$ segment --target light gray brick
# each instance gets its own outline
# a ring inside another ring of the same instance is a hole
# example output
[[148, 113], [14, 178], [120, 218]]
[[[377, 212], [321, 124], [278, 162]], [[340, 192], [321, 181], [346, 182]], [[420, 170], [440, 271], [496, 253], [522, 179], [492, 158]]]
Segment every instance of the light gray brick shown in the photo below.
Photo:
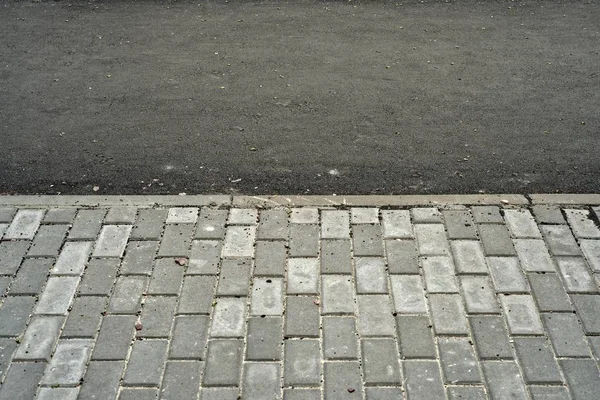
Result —
[[440, 360], [446, 383], [452, 384], [459, 383], [480, 383], [482, 379], [479, 369], [478, 363], [470, 338], [446, 338], [442, 337], [437, 339], [440, 353]]
[[399, 313], [426, 313], [427, 311], [423, 283], [419, 275], [392, 275], [390, 279], [395, 311]]
[[16, 341], [12, 338], [0, 338], [0, 380], [3, 379], [11, 361], [12, 356], [17, 346]]
[[34, 312], [37, 314], [56, 315], [67, 315], [68, 310], [79, 283], [79, 277], [50, 277], [47, 282], [46, 286], [40, 297]]
[[244, 337], [246, 302], [246, 298], [220, 298], [215, 306], [213, 316], [211, 330], [211, 337]]
[[412, 217], [413, 223], [442, 223], [442, 215], [440, 211], [436, 208], [432, 207], [426, 208], [413, 208], [410, 210]]
[[156, 241], [130, 241], [127, 246], [124, 258], [119, 272], [123, 275], [143, 275], [150, 276], [152, 272], [153, 262], [157, 252], [159, 243]]
[[351, 247], [350, 240], [323, 240], [321, 243], [321, 274], [352, 274]]
[[30, 243], [26, 241], [16, 241], [14, 242], [0, 242], [0, 275], [13, 275], [17, 272], [22, 260], [30, 245]]
[[534, 219], [529, 210], [525, 209], [515, 209], [511, 210], [504, 210], [504, 218], [509, 229], [514, 238], [541, 238], [541, 234]]
[[411, 360], [403, 362], [404, 369], [405, 389], [408, 398], [412, 400], [417, 400], [446, 399], [445, 392], [441, 377], [439, 365], [437, 361], [429, 360]]
[[242, 396], [249, 399], [276, 400], [281, 399], [281, 388], [280, 384], [281, 370], [281, 363], [264, 363], [245, 363], [243, 375], [243, 379]]
[[[0, 276], [0, 297], [2, 297], [6, 295], [8, 287], [10, 286], [12, 279], [12, 277], [8, 276]], [[44, 283], [45, 281], [45, 276], [44, 278]], [[40, 292], [41, 290], [41, 285], [40, 287]]]
[[559, 207], [555, 205], [535, 205], [531, 208], [536, 219], [539, 224], [564, 224], [566, 223]]
[[284, 333], [285, 337], [318, 337], [320, 332], [319, 307], [315, 305], [313, 297], [305, 297], [287, 296], [286, 305], [286, 310], [285, 329]]
[[84, 272], [92, 247], [92, 242], [66, 242], [51, 272], [53, 275], [70, 275], [81, 276]]
[[392, 238], [409, 239], [414, 238], [413, 229], [410, 219], [410, 212], [407, 210], [382, 210], [381, 213], [384, 238]]
[[428, 316], [396, 316], [398, 332], [398, 338], [400, 350], [403, 359], [416, 358], [427, 358], [431, 359], [436, 358], [436, 354], [431, 325]]
[[220, 255], [222, 250], [222, 242], [218, 241], [196, 240], [192, 242], [191, 254], [186, 274], [218, 274], [219, 268]]
[[34, 306], [36, 300], [35, 297], [23, 296], [7, 296], [0, 307], [0, 336], [17, 336], [22, 333], [27, 323], [30, 314]]
[[348, 399], [363, 399], [363, 390], [360, 372], [360, 366], [358, 362], [324, 362], [324, 398], [329, 400]]
[[204, 359], [205, 348], [210, 320], [208, 316], [201, 316], [181, 316], [175, 317], [174, 330], [173, 328], [172, 338], [169, 350], [169, 358], [174, 359], [196, 359], [200, 360]]
[[79, 384], [84, 375], [85, 368], [89, 358], [93, 344], [93, 340], [83, 339], [74, 339], [70, 340], [63, 340], [59, 341], [55, 351], [42, 379], [41, 384], [48, 385], [63, 385], [70, 386]]
[[203, 379], [204, 386], [235, 386], [239, 385], [240, 373], [242, 362], [243, 344], [243, 340], [209, 340], [207, 359]]
[[498, 224], [478, 224], [479, 233], [485, 254], [488, 256], [510, 256], [516, 254], [506, 226]]
[[517, 258], [513, 257], [489, 257], [487, 260], [493, 283], [498, 293], [521, 293], [528, 292], [529, 290], [527, 283], [518, 262]]
[[223, 260], [219, 277], [219, 283], [217, 289], [217, 295], [222, 296], [248, 296], [252, 269], [252, 260]]
[[422, 257], [421, 262], [422, 260], [423, 271], [426, 287], [428, 293], [458, 293], [458, 286], [455, 279], [454, 266], [451, 259], [445, 256], [430, 256], [428, 257]]
[[79, 392], [79, 388], [77, 387], [72, 388], [62, 387], [41, 387], [36, 397], [36, 400], [76, 400], [78, 396]]
[[[593, 353], [593, 355], [597, 362], [600, 363], [600, 336], [588, 336], [588, 340]], [[2, 375], [1, 371], [0, 373], [0, 377]]]
[[283, 314], [283, 278], [254, 278], [252, 291], [250, 311], [251, 315], [264, 315], [277, 316]]
[[42, 287], [46, 282], [50, 269], [52, 266], [53, 259], [44, 259], [25, 259], [18, 272], [10, 288], [10, 295], [38, 295], [42, 291]]
[[293, 224], [317, 224], [319, 221], [319, 210], [315, 208], [291, 208], [290, 221]]
[[148, 279], [145, 277], [131, 276], [133, 277], [121, 277], [117, 280], [113, 294], [111, 297], [108, 309], [108, 313], [119, 314], [137, 314], [141, 309], [141, 302], [142, 296], [145, 291]]
[[216, 282], [216, 276], [186, 276], [183, 285], [181, 293], [177, 312], [180, 314], [210, 314], [212, 307], [213, 295]]
[[127, 224], [131, 225], [135, 222], [137, 213], [137, 208], [133, 207], [128, 207], [125, 206], [121, 207], [113, 207], [109, 209], [107, 214], [104, 220], [104, 224], [116, 224], [114, 225], [123, 224]]
[[244, 209], [232, 208], [229, 212], [228, 225], [256, 225], [258, 217], [258, 211], [255, 209]]
[[458, 241], [451, 241], [451, 245], [456, 267], [457, 273], [488, 274], [488, 269], [485, 262], [485, 258], [481, 249], [480, 243], [477, 241], [465, 241], [462, 240]]
[[364, 337], [371, 336], [395, 336], [396, 329], [391, 307], [389, 296], [385, 295], [362, 295], [357, 296], [358, 310], [358, 333]]
[[159, 249], [158, 254], [159, 257], [187, 257], [189, 251], [192, 235], [194, 228], [194, 224], [167, 224], [165, 229]]
[[175, 297], [148, 296], [145, 300], [140, 321], [142, 326], [141, 330], [137, 332], [137, 337], [148, 338], [168, 338], [170, 335], [174, 312], [177, 300]]
[[431, 315], [436, 335], [457, 335], [468, 334], [468, 330], [465, 311], [459, 294], [433, 294], [429, 296]]
[[483, 387], [473, 386], [447, 386], [448, 396], [449, 400], [486, 400], [487, 398], [485, 391]]
[[576, 237], [582, 239], [600, 239], [600, 231], [591, 218], [590, 212], [588, 210], [566, 209], [564, 211], [568, 221]]
[[81, 281], [78, 291], [80, 295], [91, 295], [108, 296], [115, 282], [115, 281], [119, 264], [119, 259], [91, 259]]
[[168, 224], [192, 224], [196, 223], [198, 217], [198, 213], [199, 209], [195, 207], [177, 207], [175, 208], [169, 208], [167, 217], [166, 222]]
[[594, 361], [589, 359], [579, 360], [572, 360], [564, 359], [560, 361], [561, 367], [567, 381], [573, 400], [582, 400], [595, 398], [600, 390], [600, 376], [597, 365]]
[[318, 256], [319, 248], [319, 226], [311, 224], [290, 224], [290, 230], [289, 253], [290, 257], [314, 257]]
[[566, 225], [542, 225], [540, 228], [552, 255], [557, 256], [577, 256], [581, 255], [579, 248], [568, 226]]
[[566, 387], [562, 386], [529, 386], [529, 390], [531, 394], [532, 400], [571, 400], [571, 396], [570, 396]]
[[223, 257], [253, 257], [254, 253], [254, 244], [256, 232], [256, 226], [228, 226], [222, 252]]
[[89, 363], [81, 388], [80, 395], [80, 399], [115, 399], [118, 392], [120, 380], [125, 362], [123, 361], [109, 361], [105, 362], [97, 361], [93, 361]]
[[46, 366], [45, 363], [33, 362], [25, 362], [23, 363], [13, 363], [0, 389], [0, 400], [33, 399], [35, 396], [39, 382], [44, 372]]
[[138, 212], [138, 216], [130, 236], [132, 240], [159, 240], [162, 232], [164, 223], [165, 223], [168, 211], [163, 209], [140, 209]]
[[482, 364], [489, 390], [490, 397], [494, 400], [499, 399], [513, 399], [526, 400], [527, 396], [525, 387], [517, 365], [514, 361], [483, 361]]
[[197, 400], [200, 384], [200, 378], [202, 366], [202, 362], [198, 361], [167, 361], [160, 392], [161, 398], [166, 399]]
[[323, 317], [323, 354], [326, 359], [358, 359], [357, 335], [355, 324], [355, 319], [351, 317]]
[[529, 295], [512, 295], [508, 296], [504, 295], [500, 299], [504, 313], [511, 334], [516, 335], [542, 335], [544, 332], [533, 298]]
[[287, 294], [319, 294], [318, 286], [319, 268], [318, 258], [293, 258], [288, 260], [287, 283]]
[[448, 236], [451, 239], [477, 239], [478, 237], [472, 217], [468, 210], [444, 210], [442, 212]]
[[164, 368], [168, 343], [167, 340], [146, 340], [134, 342], [123, 380], [123, 385], [128, 386], [159, 386]]
[[282, 333], [283, 317], [269, 317], [265, 318], [255, 317], [250, 317], [248, 321], [247, 346], [247, 351], [246, 356], [247, 360], [259, 361], [268, 360], [281, 360], [282, 356]]
[[195, 236], [196, 239], [224, 239], [226, 230], [225, 226], [227, 218], [228, 212], [227, 210], [220, 210], [205, 208], [201, 208], [200, 215], [198, 221], [198, 225]]
[[90, 210], [80, 210], [78, 211], [68, 236], [68, 240], [95, 240], [101, 228], [102, 222], [106, 213], [106, 209], [94, 209]]
[[576, 315], [568, 313], [544, 313], [542, 315], [547, 333], [554, 348], [555, 352], [558, 357], [590, 357], [591, 355], [587, 341]]
[[69, 228], [69, 225], [42, 225], [39, 229], [28, 252], [28, 256], [33, 257], [56, 257]]
[[134, 327], [137, 317], [132, 315], [118, 315], [114, 316], [110, 315], [104, 317], [101, 326], [94, 348], [92, 355], [92, 360], [124, 360], [127, 356], [134, 333]]
[[285, 400], [321, 400], [321, 389], [291, 388], [285, 388], [283, 398]]
[[385, 243], [386, 252], [388, 267], [389, 274], [419, 274], [418, 255], [415, 240], [405, 240], [393, 239], [391, 240], [386, 240]]
[[494, 290], [487, 276], [465, 276], [460, 277], [461, 286], [466, 305], [466, 309], [469, 314], [499, 313], [500, 311]]
[[595, 284], [593, 276], [589, 270], [583, 258], [578, 257], [576, 258], [565, 258], [561, 257], [556, 259], [564, 283], [567, 291], [571, 293], [590, 293], [598, 292], [598, 288]]
[[552, 260], [543, 240], [529, 239], [515, 239], [513, 242], [523, 270], [530, 272], [542, 271], [551, 272], [555, 272], [556, 268]]
[[361, 343], [365, 385], [372, 385], [376, 384], [387, 385], [399, 385], [401, 382], [400, 365], [399, 364], [398, 353], [394, 339], [362, 339]]
[[494, 206], [474, 206], [471, 208], [474, 219], [477, 224], [490, 223], [504, 223], [498, 207]]
[[350, 229], [349, 212], [341, 210], [325, 210], [321, 212], [321, 237], [324, 239], [343, 239], [350, 238]]
[[322, 314], [350, 314], [354, 313], [354, 290], [351, 276], [339, 275], [324, 275], [322, 278]]
[[176, 261], [176, 259], [168, 258], [165, 258], [156, 260], [148, 289], [148, 294], [177, 295], [179, 292], [183, 280], [184, 270], [184, 266], [179, 265]]
[[449, 250], [448, 243], [446, 239], [445, 230], [443, 224], [414, 224], [414, 229], [417, 241], [418, 249], [420, 255], [424, 256], [445, 255], [450, 255]]
[[542, 337], [525, 338], [521, 337], [514, 339], [515, 348], [521, 364], [525, 381], [530, 384], [533, 383], [551, 383], [553, 382], [562, 383], [562, 377], [552, 349], [546, 338]]
[[49, 361], [54, 346], [58, 338], [59, 332], [65, 318], [58, 316], [35, 316], [30, 322], [18, 347], [14, 357], [15, 360], [36, 360]]
[[379, 223], [379, 208], [351, 208], [351, 224], [375, 224]]
[[402, 400], [402, 389], [399, 387], [365, 387], [366, 400]]
[[582, 239], [580, 242], [580, 246], [586, 258], [589, 265], [594, 272], [600, 272], [600, 240], [591, 240]]
[[474, 342], [477, 348], [480, 359], [512, 359], [513, 355], [504, 321], [500, 316], [473, 316], [469, 318]]
[[370, 294], [368, 293], [379, 294], [388, 293], [387, 280], [387, 275], [385, 269], [385, 262], [383, 258], [355, 258], [355, 271], [357, 290], [357, 294]]
[[156, 399], [158, 395], [158, 389], [154, 388], [122, 388], [119, 395], [119, 400], [139, 400]]
[[353, 235], [352, 239], [353, 243], [353, 254], [355, 257], [368, 256], [383, 256], [384, 252], [383, 243], [381, 235], [381, 227], [378, 223], [373, 225], [363, 225], [353, 226]]
[[575, 305], [578, 312], [578, 315], [582, 322], [584, 330], [588, 335], [595, 334], [600, 334], [600, 318], [597, 317], [600, 315], [600, 295], [572, 295], [572, 300]]
[[77, 210], [74, 208], [49, 208], [46, 212], [43, 222], [45, 224], [71, 224], [75, 217]]
[[256, 254], [255, 259], [254, 276], [279, 276], [283, 277], [285, 275], [286, 259], [287, 251], [285, 242], [277, 241], [278, 242], [266, 241], [257, 241], [255, 250]]
[[17, 211], [17, 209], [13, 207], [0, 207], [0, 222], [5, 223], [10, 223], [12, 220]]
[[260, 214], [260, 219], [257, 234], [257, 239], [278, 240], [283, 240], [287, 239], [289, 234], [288, 215], [286, 210], [263, 210]]
[[556, 273], [545, 273], [541, 274], [537, 273], [529, 273], [528, 278], [531, 286], [532, 292], [535, 298], [538, 308], [541, 312], [550, 311], [569, 311], [573, 310], [571, 303], [563, 285], [558, 277]]
[[39, 227], [44, 216], [44, 210], [20, 209], [17, 212], [9, 226], [4, 233], [3, 238], [5, 240], [23, 239], [32, 240], [34, 237]]
[[321, 378], [320, 346], [318, 339], [307, 339], [303, 340], [285, 340], [284, 384], [287, 386], [314, 386], [319, 385]]
[[102, 317], [102, 313], [106, 305], [107, 299], [103, 297], [84, 296], [75, 298], [72, 309], [69, 313], [67, 320], [62, 332], [62, 337], [77, 338], [94, 338], [99, 328]]

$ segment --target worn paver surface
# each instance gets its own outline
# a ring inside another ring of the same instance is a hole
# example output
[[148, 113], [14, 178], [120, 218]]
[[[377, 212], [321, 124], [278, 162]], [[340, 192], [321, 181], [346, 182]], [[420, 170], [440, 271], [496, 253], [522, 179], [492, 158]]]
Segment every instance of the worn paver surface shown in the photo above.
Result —
[[599, 208], [588, 206], [537, 206], [510, 204], [476, 206], [455, 204], [417, 207], [272, 207], [267, 209], [240, 205], [174, 207], [158, 204], [150, 207], [3, 206], [0, 200], [0, 399], [298, 399], [595, 399], [600, 391], [600, 249]]

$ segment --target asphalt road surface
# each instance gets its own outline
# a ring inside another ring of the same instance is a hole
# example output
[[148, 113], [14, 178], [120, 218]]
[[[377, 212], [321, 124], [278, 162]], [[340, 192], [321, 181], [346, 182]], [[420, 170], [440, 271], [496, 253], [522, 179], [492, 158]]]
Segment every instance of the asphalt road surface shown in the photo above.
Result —
[[589, 192], [600, 192], [600, 2], [575, 0], [521, 1], [405, 1], [391, 2], [318, 1], [262, 2], [61, 2], [0, 2], [0, 193], [126, 194], [213, 193], [271, 194], [369, 194]]

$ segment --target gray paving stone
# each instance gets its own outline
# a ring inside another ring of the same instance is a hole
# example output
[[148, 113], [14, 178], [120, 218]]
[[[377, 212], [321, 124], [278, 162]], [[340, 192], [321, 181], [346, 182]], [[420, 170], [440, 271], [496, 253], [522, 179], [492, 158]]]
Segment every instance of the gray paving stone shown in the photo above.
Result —
[[102, 318], [102, 314], [105, 308], [107, 300], [105, 297], [85, 296], [75, 298], [73, 305], [61, 334], [62, 337], [75, 338], [94, 338], [99, 328]]
[[500, 297], [501, 304], [506, 318], [510, 333], [514, 335], [542, 335], [544, 331], [532, 296], [528, 295], [513, 295], [507, 296], [505, 295]]
[[322, 275], [322, 314], [354, 314], [354, 290], [351, 276], [343, 275]]
[[402, 393], [402, 389], [399, 387], [365, 387], [366, 400], [402, 400], [403, 398]]
[[312, 224], [291, 224], [290, 227], [289, 253], [290, 257], [317, 257], [319, 252], [319, 226]]
[[152, 388], [123, 388], [119, 395], [119, 400], [147, 400], [156, 399], [158, 395], [158, 389]]
[[321, 243], [321, 274], [352, 274], [351, 247], [350, 240], [323, 240]]
[[428, 316], [397, 316], [396, 319], [398, 331], [398, 337], [400, 352], [403, 359], [418, 358], [436, 358], [435, 345], [433, 339], [432, 326]]
[[389, 274], [419, 274], [418, 255], [416, 244], [414, 240], [405, 240], [394, 239], [390, 240], [385, 240], [385, 244], [388, 268]]
[[217, 290], [217, 295], [222, 296], [248, 296], [252, 269], [252, 260], [223, 260], [221, 268]]
[[357, 296], [358, 310], [358, 332], [362, 337], [377, 336], [395, 336], [396, 330], [395, 323], [392, 312], [389, 296], [385, 295], [361, 295]]
[[247, 350], [246, 359], [255, 361], [272, 360], [281, 360], [282, 356], [282, 340], [283, 342], [282, 332], [283, 318], [279, 317], [269, 317], [265, 318], [257, 317], [251, 317], [248, 319]]
[[175, 297], [147, 296], [144, 303], [140, 321], [141, 321], [142, 329], [137, 332], [137, 337], [150, 338], [168, 338], [170, 335], [177, 298]]
[[516, 253], [506, 226], [498, 224], [479, 224], [478, 228], [485, 255], [490, 256], [508, 256], [515, 255]]
[[37, 390], [38, 384], [44, 372], [46, 366], [45, 363], [33, 362], [25, 362], [23, 363], [13, 363], [3, 383], [0, 387], [0, 400], [30, 399], [34, 398]]
[[323, 354], [326, 359], [358, 359], [357, 335], [355, 324], [355, 319], [351, 317], [323, 317]]
[[499, 399], [527, 399], [527, 395], [525, 387], [517, 365], [514, 361], [483, 361], [482, 364], [488, 386], [490, 398], [494, 400]]
[[418, 275], [392, 275], [390, 278], [391, 288], [394, 304], [394, 310], [398, 313], [426, 313], [427, 311], [424, 286], [420, 276]]
[[352, 238], [353, 244], [353, 253], [355, 257], [368, 256], [383, 256], [384, 252], [381, 228], [380, 224], [374, 224], [372, 225], [363, 225], [353, 226], [353, 234]]
[[33, 257], [56, 257], [69, 228], [69, 225], [42, 225], [39, 229], [28, 252], [28, 256]]
[[[588, 340], [593, 353], [593, 355], [597, 362], [600, 363], [600, 336], [588, 336]], [[0, 376], [2, 375], [0, 371]], [[1, 343], [0, 346], [1, 348]]]
[[283, 240], [287, 239], [289, 234], [288, 215], [286, 210], [262, 210], [260, 214], [260, 219], [257, 234], [257, 239], [278, 240]]
[[149, 340], [135, 341], [132, 349], [123, 380], [123, 385], [128, 386], [159, 386], [161, 382], [161, 377], [164, 370], [168, 341], [162, 340]]
[[238, 400], [239, 398], [238, 394], [239, 390], [238, 388], [216, 387], [208, 387], [206, 388], [202, 387], [200, 391], [200, 400]]
[[321, 378], [321, 364], [320, 347], [318, 339], [306, 339], [302, 340], [285, 340], [285, 347], [284, 370], [284, 384], [287, 386], [316, 386], [320, 384]]
[[471, 241], [459, 240], [457, 241], [451, 241], [451, 246], [454, 257], [457, 273], [476, 274], [488, 274], [488, 269], [486, 265], [485, 258], [479, 241]]
[[222, 251], [223, 257], [253, 257], [254, 253], [254, 244], [256, 232], [256, 226], [228, 226]]
[[164, 258], [162, 259], [157, 259], [153, 270], [148, 289], [148, 294], [163, 295], [178, 295], [181, 288], [184, 272], [184, 266], [179, 265], [175, 259], [169, 258]]
[[542, 312], [551, 311], [570, 311], [574, 309], [571, 303], [563, 285], [558, 277], [556, 273], [545, 273], [541, 274], [537, 273], [529, 273], [528, 277], [531, 288], [539, 310]]
[[600, 391], [600, 376], [597, 365], [594, 361], [589, 359], [575, 360], [564, 359], [560, 361], [561, 367], [567, 381], [573, 400], [582, 400], [595, 398]]
[[49, 259], [25, 259], [18, 272], [10, 288], [10, 295], [37, 295], [41, 293], [43, 287], [47, 280], [48, 275], [54, 259]]
[[92, 210], [80, 210], [78, 211], [68, 236], [68, 240], [95, 240], [99, 233], [101, 228], [102, 222], [106, 213], [106, 209], [94, 209]]
[[448, 396], [449, 400], [486, 400], [487, 398], [485, 391], [483, 387], [473, 386], [448, 386], [447, 388]]
[[588, 343], [576, 315], [568, 313], [544, 313], [542, 315], [547, 333], [554, 348], [555, 352], [558, 357], [590, 357], [591, 355]]
[[514, 358], [512, 349], [510, 345], [508, 335], [503, 318], [499, 316], [471, 316], [469, 319], [473, 338], [479, 355], [480, 359], [510, 359]]
[[64, 340], [59, 341], [42, 379], [40, 384], [47, 385], [63, 385], [70, 386], [79, 384], [84, 375], [86, 365], [90, 355], [93, 341], [88, 339], [80, 339]]
[[436, 335], [459, 335], [468, 334], [468, 330], [465, 311], [459, 294], [433, 294], [429, 296], [431, 316]]
[[355, 272], [357, 291], [358, 294], [381, 294], [388, 293], [387, 276], [385, 269], [385, 262], [383, 258], [355, 258]]
[[169, 351], [169, 359], [193, 359], [204, 360], [205, 348], [210, 320], [208, 316], [177, 316], [175, 320]]
[[0, 210], [0, 222], [5, 223], [10, 223], [12, 220], [17, 211], [17, 209], [13, 207], [1, 207]]
[[125, 365], [125, 361], [93, 361], [90, 362], [81, 386], [80, 395], [80, 399], [115, 399], [117, 396], [121, 376]]
[[285, 337], [318, 337], [320, 333], [320, 327], [319, 308], [314, 302], [314, 297], [307, 297], [287, 296], [286, 305], [286, 310], [285, 329], [284, 333]]
[[532, 400], [571, 400], [571, 396], [570, 396], [566, 387], [562, 386], [529, 386], [529, 390], [531, 394]]
[[7, 296], [0, 307], [0, 336], [17, 336], [22, 333], [27, 323], [30, 314], [36, 301], [36, 297], [14, 296]]
[[169, 208], [167, 217], [166, 222], [168, 224], [192, 224], [196, 223], [198, 217], [198, 213], [199, 209], [195, 207], [177, 207], [175, 208]]
[[350, 238], [350, 216], [348, 211], [340, 210], [325, 210], [321, 212], [321, 237], [324, 239], [343, 239]]
[[58, 316], [37, 316], [33, 317], [27, 328], [14, 356], [14, 360], [24, 360], [49, 361], [54, 346], [58, 338], [59, 332], [65, 318]]
[[541, 234], [534, 219], [529, 210], [520, 208], [522, 209], [504, 210], [504, 218], [511, 233], [514, 238], [541, 238]]
[[319, 268], [318, 258], [293, 258], [288, 260], [287, 283], [287, 294], [318, 294], [319, 292], [318, 286]]
[[474, 206], [471, 208], [474, 219], [477, 224], [490, 223], [504, 223], [498, 207], [494, 206]]
[[529, 384], [534, 383], [551, 383], [553, 382], [562, 383], [562, 377], [556, 359], [549, 342], [545, 337], [538, 337], [526, 338], [520, 337], [514, 339], [515, 348], [521, 364], [525, 381]]
[[492, 279], [496, 292], [501, 293], [525, 293], [530, 291], [526, 280], [520, 267], [516, 257], [488, 257], [487, 260]]
[[203, 207], [200, 212], [200, 215], [198, 221], [198, 225], [195, 236], [196, 239], [224, 239], [226, 230], [225, 226], [227, 218], [228, 212], [227, 210], [219, 210]]
[[72, 388], [50, 387], [41, 387], [36, 397], [37, 400], [76, 400], [78, 396], [79, 392], [79, 388], [77, 387]]
[[214, 289], [216, 284], [216, 276], [186, 276], [184, 280], [183, 287], [181, 293], [177, 312], [180, 314], [209, 314], [212, 310], [212, 305]]
[[[329, 400], [348, 399], [363, 399], [363, 390], [360, 372], [360, 367], [358, 362], [324, 362], [324, 398]], [[352, 391], [348, 389], [353, 389]]]
[[8, 228], [9, 224], [3, 223], [1, 224], [0, 225], [0, 240], [4, 234], [4, 233]]
[[192, 243], [191, 253], [189, 261], [189, 265], [186, 271], [186, 274], [209, 274], [216, 275], [219, 271], [219, 266], [220, 256], [222, 249], [222, 241], [194, 240]]
[[410, 219], [410, 212], [407, 210], [382, 210], [381, 214], [383, 229], [383, 236], [387, 239], [391, 238], [408, 239], [414, 238], [413, 229]]
[[80, 295], [91, 295], [108, 296], [115, 282], [115, 281], [119, 264], [119, 259], [93, 259], [89, 261], [88, 266], [82, 279], [78, 290]]
[[208, 346], [208, 351], [203, 380], [204, 386], [235, 386], [239, 385], [240, 375], [240, 371], [242, 364], [243, 340], [210, 340]]
[[137, 314], [141, 309], [141, 304], [142, 296], [146, 289], [148, 282], [148, 278], [140, 276], [130, 276], [126, 277], [121, 277], [116, 281], [114, 292], [110, 299], [108, 308], [108, 312], [112, 314]]
[[515, 248], [523, 270], [530, 272], [537, 272], [541, 271], [550, 272], [555, 272], [556, 268], [552, 260], [543, 240], [531, 239], [517, 239], [513, 240]]
[[438, 400], [447, 399], [442, 381], [438, 362], [431, 360], [410, 360], [403, 362], [404, 369], [405, 389], [408, 398], [412, 400]]
[[50, 277], [40, 297], [34, 312], [37, 314], [54, 315], [67, 315], [69, 307], [72, 301], [78, 286], [80, 278], [78, 277]]
[[594, 334], [600, 334], [600, 318], [597, 317], [600, 315], [600, 295], [572, 295], [571, 298], [577, 309], [578, 315], [581, 320], [585, 333], [589, 335]]
[[88, 262], [88, 258], [92, 249], [92, 242], [68, 242], [65, 243], [51, 272], [53, 275], [68, 275], [81, 276], [84, 272], [85, 267]]
[[94, 348], [92, 355], [92, 360], [125, 360], [134, 334], [134, 326], [138, 317], [131, 315], [118, 315], [114, 316], [110, 315], [104, 317], [101, 326]]
[[572, 293], [593, 293], [598, 292], [598, 288], [594, 281], [594, 278], [586, 264], [583, 258], [575, 257], [565, 258], [561, 257], [556, 259], [557, 260], [558, 268], [563, 279], [567, 292]]
[[190, 247], [191, 239], [194, 228], [194, 224], [167, 224], [165, 228], [159, 249], [158, 254], [159, 257], [187, 257]]
[[202, 362], [198, 361], [170, 361], [166, 363], [165, 372], [161, 386], [160, 395], [162, 399], [167, 399], [196, 400], [198, 396], [200, 384], [200, 377], [202, 366]]
[[254, 278], [253, 282], [250, 311], [251, 315], [272, 315], [277, 316], [283, 314], [283, 278]]
[[459, 383], [480, 383], [482, 379], [477, 359], [472, 345], [472, 341], [468, 338], [447, 338], [441, 337], [437, 339], [440, 353], [440, 360], [446, 383], [452, 384]]
[[132, 240], [159, 240], [162, 232], [164, 223], [165, 223], [168, 211], [163, 209], [139, 209], [137, 218], [130, 236]]
[[446, 255], [450, 254], [445, 232], [444, 225], [442, 224], [415, 224], [414, 229], [418, 247], [419, 254], [423, 256]]
[[570, 229], [567, 225], [541, 225], [540, 228], [552, 255], [557, 256], [580, 256], [581, 253], [573, 236]]
[[0, 242], [0, 275], [14, 275], [17, 271], [21, 263], [22, 259], [26, 253], [31, 243], [27, 241], [16, 241], [14, 242]]
[[285, 242], [280, 241], [274, 242], [268, 241], [257, 241], [255, 251], [256, 252], [255, 259], [254, 276], [278, 276], [282, 277], [285, 275], [286, 259], [287, 251]]
[[442, 223], [442, 215], [440, 211], [436, 208], [432, 207], [426, 208], [413, 208], [410, 210], [413, 222], [416, 223]]
[[594, 272], [600, 272], [600, 240], [590, 240], [582, 239], [579, 243], [582, 250], [589, 265]]
[[454, 266], [450, 257], [444, 256], [429, 256], [427, 257], [422, 257], [421, 260], [426, 287], [428, 293], [458, 293], [458, 286], [456, 282], [455, 275]]
[[351, 224], [375, 224], [379, 223], [379, 208], [351, 208]]
[[104, 224], [116, 224], [114, 225], [123, 224], [134, 224], [136, 219], [137, 211], [137, 207], [113, 207], [109, 209], [107, 214], [104, 220]]
[[468, 210], [444, 210], [442, 212], [448, 236], [451, 239], [477, 239], [478, 237], [472, 217]]
[[283, 398], [285, 400], [321, 400], [321, 393], [320, 389], [315, 389], [293, 388], [285, 388]]
[[[75, 218], [75, 214], [77, 213], [77, 209], [73, 208], [51, 208], [46, 211], [46, 214], [42, 223], [47, 224], [71, 224]], [[0, 222], [3, 222], [1, 218], [0, 217]]]
[[261, 363], [245, 363], [244, 368], [242, 394], [245, 398], [261, 400], [277, 400], [281, 398], [281, 388], [280, 384], [281, 370], [281, 363], [269, 363], [263, 362]]
[[215, 306], [213, 316], [211, 330], [211, 337], [225, 337], [229, 338], [236, 337], [240, 338], [244, 336], [246, 306], [247, 298], [220, 298]]
[[0, 380], [2, 380], [9, 366], [13, 353], [16, 349], [17, 345], [16, 341], [12, 338], [0, 338]]
[[20, 209], [17, 212], [9, 226], [4, 233], [3, 238], [5, 240], [12, 240], [17, 239], [32, 240], [38, 230], [44, 216], [44, 210]]
[[159, 242], [155, 241], [130, 241], [126, 248], [125, 255], [121, 264], [120, 273], [123, 275], [142, 275], [151, 276], [154, 260], [158, 250]]
[[591, 217], [589, 210], [565, 209], [564, 211], [568, 221], [576, 237], [581, 239], [583, 238], [596, 239], [600, 239], [600, 230], [595, 224]]
[[[11, 283], [12, 279], [12, 277], [8, 276], [0, 276], [0, 297], [3, 297], [7, 292], [7, 290]], [[41, 288], [40, 286], [40, 290], [41, 292]]]
[[472, 314], [488, 314], [499, 313], [500, 311], [494, 290], [487, 276], [464, 275], [464, 276], [459, 277], [463, 295], [465, 300], [467, 313]]
[[401, 376], [398, 355], [398, 351], [394, 339], [361, 339], [362, 357], [362, 361], [364, 373], [364, 380], [366, 385], [380, 384], [381, 385], [399, 385], [401, 382]]
[[228, 225], [256, 225], [258, 217], [258, 211], [254, 209], [246, 209], [232, 208], [229, 212]]
[[566, 223], [559, 207], [555, 205], [535, 205], [531, 208], [536, 219], [539, 224], [564, 224]]
[[293, 224], [317, 224], [319, 221], [319, 210], [315, 208], [291, 208], [290, 221]]

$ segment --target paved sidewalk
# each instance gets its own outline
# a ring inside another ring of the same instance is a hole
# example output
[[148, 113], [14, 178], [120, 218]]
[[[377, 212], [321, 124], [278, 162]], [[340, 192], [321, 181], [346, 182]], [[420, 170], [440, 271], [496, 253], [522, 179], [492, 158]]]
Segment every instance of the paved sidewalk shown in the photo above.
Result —
[[[253, 202], [214, 202], [200, 207], [160, 205], [150, 206], [80, 206], [11, 206], [9, 197], [0, 200], [0, 399], [265, 399], [596, 399], [600, 390], [600, 250], [599, 207], [592, 205], [533, 205], [510, 200], [498, 205], [439, 204], [435, 207], [353, 207], [247, 206]], [[60, 197], [46, 204], [61, 203]]]

